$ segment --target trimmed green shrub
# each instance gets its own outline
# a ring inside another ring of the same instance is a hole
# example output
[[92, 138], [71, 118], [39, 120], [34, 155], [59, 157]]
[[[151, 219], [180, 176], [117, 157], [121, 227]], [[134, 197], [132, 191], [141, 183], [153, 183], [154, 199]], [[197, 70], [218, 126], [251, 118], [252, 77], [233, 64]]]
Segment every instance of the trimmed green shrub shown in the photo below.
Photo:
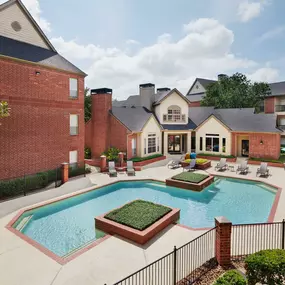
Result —
[[91, 148], [87, 147], [85, 147], [85, 149], [84, 153], [85, 159], [91, 159]]
[[246, 258], [245, 262], [245, 266], [247, 273], [248, 284], [253, 285], [257, 283], [272, 285], [280, 285], [284, 284], [285, 280], [285, 250], [276, 249], [274, 250], [263, 250], [251, 255]]
[[205, 156], [213, 157], [228, 158], [235, 158], [235, 156], [231, 155], [223, 155], [219, 154], [205, 153], [199, 153], [196, 155]]
[[108, 161], [118, 161], [118, 155], [120, 151], [118, 148], [112, 147], [110, 148], [105, 152], [102, 154], [105, 155]]
[[4, 181], [0, 181], [0, 198], [4, 198], [12, 196], [15, 196], [24, 193], [25, 187], [25, 179], [23, 178], [18, 178], [16, 179]]
[[193, 183], [197, 183], [197, 184], [209, 177], [209, 175], [200, 174], [200, 173], [183, 172], [181, 173], [176, 175], [172, 177], [172, 179], [182, 181]]
[[266, 162], [279, 163], [285, 163], [285, 155], [281, 154], [281, 155], [278, 160], [263, 158], [258, 158], [250, 157], [249, 160], [258, 161]]
[[214, 285], [246, 285], [247, 283], [244, 277], [238, 271], [234, 270], [229, 270], [214, 283]]
[[129, 159], [134, 162], [139, 162], [148, 160], [159, 157], [164, 156], [161, 154], [157, 154], [153, 155], [145, 157], [136, 157]]

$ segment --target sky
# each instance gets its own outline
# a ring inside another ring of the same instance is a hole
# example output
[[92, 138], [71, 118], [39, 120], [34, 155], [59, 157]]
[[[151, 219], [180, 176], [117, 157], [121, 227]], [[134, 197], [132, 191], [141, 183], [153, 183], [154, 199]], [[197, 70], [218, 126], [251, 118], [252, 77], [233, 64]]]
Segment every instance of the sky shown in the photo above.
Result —
[[91, 89], [104, 87], [113, 88], [113, 97], [117, 99], [124, 99], [133, 94], [138, 94], [139, 84], [150, 82], [155, 84], [157, 88], [162, 87], [178, 88], [184, 95], [190, 87], [196, 77], [216, 79], [218, 74], [223, 73], [230, 75], [236, 72], [241, 72], [247, 75], [251, 80], [272, 82], [285, 80], [285, 23], [284, 18], [285, 0], [146, 0], [142, 1], [134, 0], [86, 0], [82, 1], [72, 0], [22, 0], [57, 50], [61, 54], [88, 74], [84, 84]]

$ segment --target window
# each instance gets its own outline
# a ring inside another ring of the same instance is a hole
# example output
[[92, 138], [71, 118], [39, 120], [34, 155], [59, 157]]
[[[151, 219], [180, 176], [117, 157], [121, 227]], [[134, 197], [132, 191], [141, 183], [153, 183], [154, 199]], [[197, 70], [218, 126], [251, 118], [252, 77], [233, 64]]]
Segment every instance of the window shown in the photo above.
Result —
[[156, 134], [149, 134], [148, 137], [148, 154], [153, 153], [157, 152], [156, 151]]
[[212, 134], [206, 134], [206, 151], [213, 152], [219, 152], [219, 138], [218, 136], [220, 135]]
[[137, 155], [136, 142], [136, 138], [132, 138], [132, 156], [136, 156]]
[[226, 138], [223, 138], [222, 141], [222, 152], [225, 153], [226, 151]]
[[158, 136], [157, 138], [157, 152], [161, 151], [159, 149], [160, 145], [160, 141]]
[[170, 106], [167, 110], [167, 114], [164, 114], [163, 117], [163, 121], [170, 122], [168, 121], [172, 122], [181, 121], [185, 121], [186, 118], [184, 114], [183, 116], [181, 113], [181, 108], [178, 106]]
[[200, 137], [200, 151], [203, 151], [203, 137]]
[[70, 114], [70, 135], [78, 135], [78, 115], [76, 115]]
[[78, 151], [76, 150], [72, 151], [70, 151], [69, 154], [69, 163], [72, 167], [73, 166], [77, 165], [78, 159]]
[[69, 82], [70, 84], [69, 83], [70, 87], [70, 98], [78, 98], [78, 80], [74, 78], [70, 78]]
[[146, 154], [146, 139], [144, 139], [144, 154]]

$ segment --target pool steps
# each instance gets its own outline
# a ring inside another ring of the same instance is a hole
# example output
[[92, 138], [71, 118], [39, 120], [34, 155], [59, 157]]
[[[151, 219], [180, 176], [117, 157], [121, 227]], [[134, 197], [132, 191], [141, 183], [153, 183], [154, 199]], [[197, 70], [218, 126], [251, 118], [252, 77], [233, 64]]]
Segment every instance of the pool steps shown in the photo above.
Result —
[[25, 227], [31, 219], [33, 216], [34, 215], [29, 215], [31, 216], [24, 217], [16, 227], [17, 230], [21, 232]]

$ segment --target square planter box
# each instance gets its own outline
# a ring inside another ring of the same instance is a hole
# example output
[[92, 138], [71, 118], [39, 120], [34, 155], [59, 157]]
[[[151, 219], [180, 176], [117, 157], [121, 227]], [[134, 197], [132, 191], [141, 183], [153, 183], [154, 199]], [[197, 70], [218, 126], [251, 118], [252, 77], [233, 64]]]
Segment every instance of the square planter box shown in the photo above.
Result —
[[[200, 170], [204, 170], [210, 168], [211, 166], [211, 161], [208, 160], [208, 161], [202, 164], [196, 164], [195, 168]], [[189, 163], [181, 162], [181, 166], [184, 167], [189, 165]]]
[[119, 223], [110, 220], [105, 218], [106, 214], [96, 217], [95, 218], [95, 227], [100, 230], [112, 235], [118, 235], [140, 244], [144, 244], [154, 237], [157, 234], [169, 225], [179, 220], [180, 214], [180, 209], [175, 209], [168, 213], [149, 227], [141, 231]]

